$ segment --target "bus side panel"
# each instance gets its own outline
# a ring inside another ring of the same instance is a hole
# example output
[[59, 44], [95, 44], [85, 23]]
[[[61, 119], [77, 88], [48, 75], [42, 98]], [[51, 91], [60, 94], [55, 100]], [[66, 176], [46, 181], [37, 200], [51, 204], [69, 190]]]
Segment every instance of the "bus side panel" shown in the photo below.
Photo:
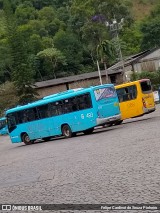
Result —
[[[129, 96], [128, 95], [130, 94], [124, 94], [124, 96], [119, 96], [120, 100], [120, 109], [122, 117], [122, 121], [123, 120], [130, 118], [133, 118], [138, 116], [143, 115], [143, 109], [142, 98], [140, 88], [138, 83], [135, 83], [127, 86], [128, 88], [130, 87], [134, 87], [136, 86], [137, 93], [134, 97], [133, 99]], [[124, 87], [119, 88], [117, 89], [122, 89], [126, 87], [124, 86]]]
[[127, 118], [132, 118], [143, 114], [142, 108], [142, 104], [140, 102], [139, 104], [138, 97], [137, 99], [125, 102], [121, 102], [120, 105], [120, 109], [122, 117], [122, 120], [129, 119]]
[[16, 129], [9, 133], [10, 138], [12, 143], [18, 143], [22, 142], [21, 138], [19, 134], [20, 130], [18, 126]]
[[96, 126], [96, 112], [94, 108], [88, 108], [90, 109], [81, 110], [71, 114], [68, 116], [67, 114], [62, 117], [64, 119], [59, 118], [61, 121], [59, 126], [61, 127], [64, 124], [68, 124], [71, 128], [72, 132], [78, 132], [83, 131], [85, 130], [93, 127]]

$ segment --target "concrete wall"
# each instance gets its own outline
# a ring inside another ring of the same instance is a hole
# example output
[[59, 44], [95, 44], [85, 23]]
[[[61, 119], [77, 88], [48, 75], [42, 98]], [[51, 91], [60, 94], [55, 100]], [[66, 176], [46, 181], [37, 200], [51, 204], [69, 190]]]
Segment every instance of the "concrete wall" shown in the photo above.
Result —
[[[67, 90], [67, 86], [66, 84], [62, 84], [60, 85], [55, 85], [54, 87], [54, 85], [50, 87], [42, 88], [36, 88], [37, 93], [39, 94], [39, 98], [60, 92], [65, 91]], [[85, 88], [90, 86], [99, 85], [100, 83], [99, 77], [95, 78], [83, 80], [78, 81], [78, 79], [76, 82], [68, 83], [68, 85], [69, 89], [82, 88], [80, 87]], [[102, 83], [105, 84], [107, 83], [106, 78], [106, 76], [102, 76]], [[110, 84], [110, 79], [109, 82]]]
[[58, 85], [50, 87], [42, 88], [36, 88], [36, 92], [39, 94], [38, 98], [42, 98], [42, 97], [46, 96], [60, 92], [67, 90], [67, 88], [65, 84], [61, 85]]
[[[95, 78], [93, 79], [89, 79], [78, 81], [79, 80], [75, 81], [77, 82], [69, 83], [69, 88], [72, 89], [81, 87], [84, 88], [91, 86], [98, 85], [100, 84], [100, 79], [99, 78]], [[104, 76], [102, 76], [102, 81], [104, 85], [106, 82], [106, 77]]]
[[138, 72], [147, 71], [155, 71], [159, 69], [160, 67], [160, 59], [154, 59], [156, 60], [142, 61], [138, 63], [134, 64], [134, 70]]
[[[67, 86], [66, 84], [63, 84], [59, 85], [54, 85], [50, 87], [42, 88], [36, 88], [36, 92], [39, 94], [38, 98], [42, 98], [42, 97], [46, 96], [60, 92], [65, 91], [67, 90]], [[78, 79], [76, 82], [68, 83], [68, 85], [69, 89], [82, 88], [80, 87], [85, 88], [91, 86], [99, 85], [100, 83], [99, 77], [95, 78], [83, 80], [78, 81]], [[122, 74], [115, 74], [116, 76], [116, 85], [119, 84], [120, 84], [124, 81], [123, 80]], [[105, 84], [107, 83], [107, 81], [106, 76], [102, 76], [102, 83]], [[110, 78], [109, 76], [109, 81], [108, 83], [111, 83]]]

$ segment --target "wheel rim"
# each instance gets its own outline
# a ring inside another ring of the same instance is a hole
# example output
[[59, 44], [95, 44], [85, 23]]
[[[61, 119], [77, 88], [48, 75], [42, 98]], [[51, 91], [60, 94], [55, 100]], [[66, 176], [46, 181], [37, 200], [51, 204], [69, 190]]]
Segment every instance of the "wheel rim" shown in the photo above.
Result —
[[28, 135], [26, 133], [23, 137], [23, 142], [26, 144], [30, 144], [31, 142], [31, 141]]
[[64, 131], [64, 135], [68, 137], [70, 134], [70, 132], [67, 126], [66, 128], [65, 126]]
[[30, 139], [28, 135], [25, 137], [25, 140], [28, 144], [30, 141]]

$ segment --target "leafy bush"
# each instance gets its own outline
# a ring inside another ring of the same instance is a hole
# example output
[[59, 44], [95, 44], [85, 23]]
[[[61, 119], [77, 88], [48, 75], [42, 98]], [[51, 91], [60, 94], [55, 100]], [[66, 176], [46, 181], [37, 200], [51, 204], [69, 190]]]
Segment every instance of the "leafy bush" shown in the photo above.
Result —
[[160, 70], [159, 70], [155, 72], [142, 71], [144, 72], [138, 73], [133, 73], [131, 77], [132, 82], [133, 81], [141, 79], [146, 79], [144, 78], [150, 79], [154, 90], [157, 90], [159, 88], [160, 84]]

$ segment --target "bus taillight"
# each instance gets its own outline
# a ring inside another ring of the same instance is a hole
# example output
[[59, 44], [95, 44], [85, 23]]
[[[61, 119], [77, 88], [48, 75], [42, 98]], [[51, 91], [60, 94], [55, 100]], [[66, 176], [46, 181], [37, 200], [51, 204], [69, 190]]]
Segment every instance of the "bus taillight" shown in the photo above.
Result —
[[147, 108], [146, 103], [143, 97], [142, 99], [143, 105], [146, 109]]

